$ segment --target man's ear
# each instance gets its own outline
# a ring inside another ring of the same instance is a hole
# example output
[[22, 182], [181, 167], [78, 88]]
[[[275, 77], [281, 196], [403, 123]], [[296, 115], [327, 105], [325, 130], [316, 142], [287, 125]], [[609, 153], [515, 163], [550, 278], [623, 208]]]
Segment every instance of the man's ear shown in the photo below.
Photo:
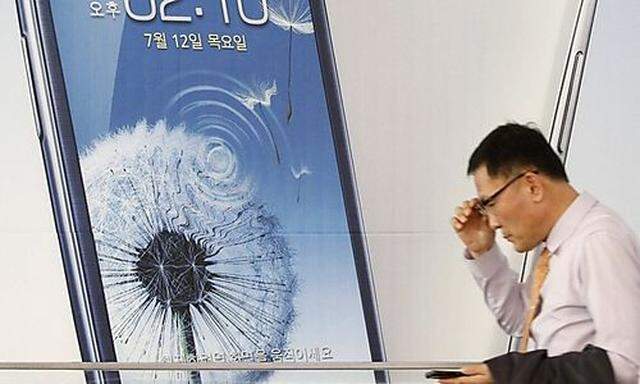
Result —
[[528, 173], [525, 177], [525, 181], [528, 192], [532, 198], [533, 202], [538, 203], [542, 201], [544, 197], [545, 190], [546, 184], [544, 178], [538, 174], [534, 173]]

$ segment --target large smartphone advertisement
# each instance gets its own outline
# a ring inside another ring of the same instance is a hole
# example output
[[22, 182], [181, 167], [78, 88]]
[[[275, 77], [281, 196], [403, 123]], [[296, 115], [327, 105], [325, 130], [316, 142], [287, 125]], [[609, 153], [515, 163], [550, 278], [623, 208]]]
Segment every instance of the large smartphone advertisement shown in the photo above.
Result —
[[[68, 124], [54, 124], [68, 186], [52, 186], [55, 201], [80, 200], [71, 213], [56, 209], [57, 222], [76, 219], [76, 241], [87, 243], [77, 252], [62, 252], [83, 359], [134, 362], [172, 361], [271, 362], [374, 361], [382, 357], [373, 295], [361, 229], [328, 32], [322, 1], [301, 0], [219, 1], [138, 0], [105, 1], [34, 2], [34, 10], [41, 19], [41, 41], [56, 103], [55, 114], [67, 114]], [[155, 376], [156, 380], [199, 382], [268, 382], [274, 375], [251, 373], [195, 373], [188, 375]], [[45, 157], [49, 170], [57, 165]]]
[[[303, 363], [338, 363], [383, 361], [400, 368], [406, 362], [474, 362], [505, 353], [515, 345], [485, 305], [462, 254], [464, 246], [450, 224], [456, 206], [478, 194], [466, 172], [470, 155], [490, 130], [509, 121], [534, 122], [563, 156], [575, 189], [588, 191], [615, 211], [631, 199], [633, 188], [619, 187], [620, 173], [592, 172], [633, 163], [631, 133], [610, 134], [611, 116], [616, 116], [615, 127], [636, 127], [628, 113], [635, 75], [633, 60], [614, 51], [632, 34], [630, 6], [619, 4], [610, 9], [596, 1], [466, 2], [334, 0], [0, 0], [0, 41], [6, 54], [0, 58], [0, 104], [5, 130], [0, 143], [0, 253], [2, 257], [0, 306], [7, 312], [0, 323], [0, 363], [112, 362], [140, 367], [138, 363], [254, 363], [263, 368]], [[365, 371], [305, 371], [251, 372], [88, 372], [72, 371], [77, 383], [216, 383], [379, 382], [387, 379]], [[496, 240], [515, 272], [525, 276], [532, 262], [500, 237]], [[424, 381], [424, 371], [389, 372], [392, 381]], [[612, 61], [623, 64], [615, 77], [606, 74]], [[640, 217], [625, 207], [628, 221]], [[612, 16], [618, 11], [628, 16], [629, 22]]]

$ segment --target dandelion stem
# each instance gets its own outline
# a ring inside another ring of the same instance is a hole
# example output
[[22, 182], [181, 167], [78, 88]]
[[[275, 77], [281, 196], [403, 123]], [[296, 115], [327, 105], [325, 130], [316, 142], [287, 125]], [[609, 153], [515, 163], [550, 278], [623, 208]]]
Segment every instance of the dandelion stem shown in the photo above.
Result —
[[[180, 346], [182, 350], [182, 357], [185, 362], [195, 361], [196, 355], [196, 351], [193, 328], [192, 317], [189, 307], [188, 306], [175, 309], [175, 316], [178, 329], [178, 333], [180, 336]], [[199, 371], [191, 371], [190, 374], [189, 384], [201, 384], [202, 382]]]
[[281, 162], [281, 158], [280, 151], [272, 131], [271, 130], [271, 129], [266, 122], [267, 121], [265, 116], [264, 109], [263, 105], [259, 103], [256, 107], [260, 112], [260, 114], [263, 120], [269, 134], [271, 141], [273, 145], [276, 159], [276, 164], [280, 164]]
[[288, 73], [288, 86], [287, 90], [288, 96], [288, 103], [287, 120], [288, 124], [291, 120], [293, 112], [292, 103], [291, 93], [292, 75], [292, 53], [293, 31], [292, 25], [289, 29], [288, 55], [289, 64]]

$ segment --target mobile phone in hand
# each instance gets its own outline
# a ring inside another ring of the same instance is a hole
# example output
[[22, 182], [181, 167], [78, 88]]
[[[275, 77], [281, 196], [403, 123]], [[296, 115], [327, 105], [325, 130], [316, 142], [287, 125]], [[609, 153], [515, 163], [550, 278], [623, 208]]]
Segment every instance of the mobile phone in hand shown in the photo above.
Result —
[[461, 371], [459, 370], [431, 370], [427, 372], [426, 371], [425, 377], [428, 379], [444, 379], [455, 378], [459, 377], [468, 376]]

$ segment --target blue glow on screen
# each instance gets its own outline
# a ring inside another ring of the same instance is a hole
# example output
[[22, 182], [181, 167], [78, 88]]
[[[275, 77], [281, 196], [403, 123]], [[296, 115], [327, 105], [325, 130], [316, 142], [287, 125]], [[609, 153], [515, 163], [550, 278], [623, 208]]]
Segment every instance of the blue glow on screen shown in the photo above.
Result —
[[[305, 0], [270, 0], [270, 19], [265, 25], [251, 26], [239, 20], [234, 2], [229, 0], [230, 24], [224, 24], [217, 1], [202, 7], [204, 15], [196, 18], [192, 2], [182, 1], [169, 7], [171, 14], [192, 15], [191, 23], [153, 21], [137, 22], [127, 19], [120, 1], [120, 14], [91, 17], [90, 2], [56, 2], [53, 13], [70, 108], [118, 359], [124, 361], [243, 359], [247, 361], [285, 359], [316, 362], [315, 358], [363, 362], [371, 359], [341, 187], [309, 5]], [[247, 2], [246, 14], [260, 16], [260, 2]], [[220, 45], [230, 35], [234, 49], [211, 46], [218, 34]], [[264, 376], [248, 373], [229, 380], [263, 380]], [[246, 50], [237, 47], [237, 41], [246, 42]], [[143, 6], [134, 10], [145, 14]]]

